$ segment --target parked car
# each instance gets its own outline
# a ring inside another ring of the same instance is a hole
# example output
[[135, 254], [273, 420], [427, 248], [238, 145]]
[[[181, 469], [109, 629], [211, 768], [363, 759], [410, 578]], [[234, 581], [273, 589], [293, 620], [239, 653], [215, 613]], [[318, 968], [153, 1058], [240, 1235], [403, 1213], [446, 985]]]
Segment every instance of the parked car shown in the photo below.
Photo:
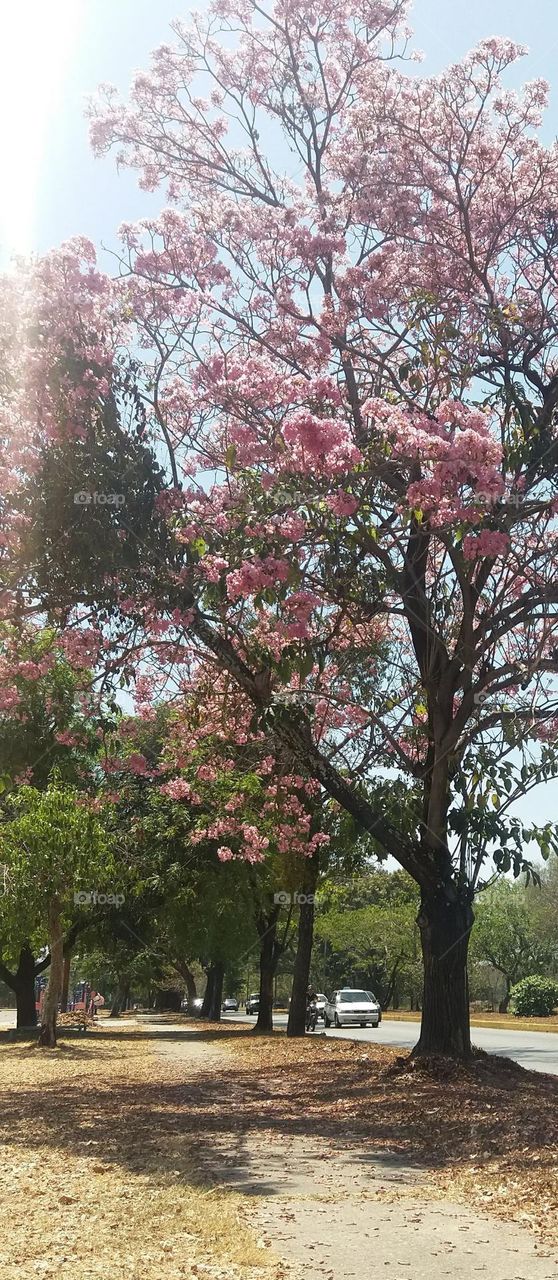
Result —
[[318, 1019], [324, 1019], [325, 1007], [327, 1000], [327, 996], [322, 993], [316, 993], [316, 1002], [318, 1013]]
[[238, 1000], [234, 997], [227, 997], [223, 1000], [222, 1009], [223, 1012], [237, 1012], [239, 1008]]
[[378, 1005], [379, 1019], [380, 1024], [382, 1020], [382, 1012], [380, 1004], [375, 995], [371, 992], [367, 990], [367, 994], [372, 1001]]
[[325, 1001], [324, 1018], [325, 1026], [329, 1027], [332, 1023], [337, 1027], [347, 1026], [351, 1023], [364, 1027], [368, 1024], [377, 1028], [381, 1020], [381, 1011], [379, 1003], [374, 995], [370, 991], [349, 988], [345, 988], [334, 992], [330, 1000]]
[[246, 999], [246, 1014], [257, 1014], [259, 1011], [259, 993], [253, 993]]

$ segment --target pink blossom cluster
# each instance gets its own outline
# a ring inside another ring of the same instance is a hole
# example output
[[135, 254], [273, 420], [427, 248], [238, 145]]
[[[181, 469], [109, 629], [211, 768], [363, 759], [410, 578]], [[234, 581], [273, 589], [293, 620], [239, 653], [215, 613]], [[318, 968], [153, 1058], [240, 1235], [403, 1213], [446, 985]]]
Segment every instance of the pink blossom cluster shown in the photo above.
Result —
[[466, 560], [475, 560], [483, 558], [494, 559], [506, 555], [510, 547], [510, 538], [508, 534], [489, 530], [483, 530], [476, 535], [470, 534], [463, 539], [463, 553]]
[[480, 520], [483, 508], [477, 496], [482, 493], [485, 509], [501, 495], [504, 486], [499, 468], [502, 458], [501, 443], [494, 437], [488, 415], [456, 401], [447, 401], [439, 406], [435, 414], [410, 411], [401, 405], [393, 406], [384, 401], [375, 399], [367, 402], [365, 409], [379, 431], [389, 440], [393, 458], [406, 466], [410, 472], [420, 470], [420, 477], [407, 486], [407, 504], [413, 509], [421, 508], [434, 526], [447, 525], [468, 517]]
[[331, 476], [345, 472], [362, 460], [362, 455], [352, 440], [346, 423], [333, 417], [321, 417], [307, 410], [301, 409], [289, 416], [283, 425], [282, 431], [283, 439], [289, 447], [288, 459], [284, 465], [290, 470], [301, 470], [305, 472], [312, 468]]
[[234, 570], [227, 575], [227, 591], [229, 600], [234, 601], [240, 598], [257, 594], [264, 589], [274, 587], [287, 581], [290, 571], [288, 562], [269, 556], [262, 559], [256, 557], [251, 561], [244, 561], [238, 570]]
[[175, 778], [161, 785], [159, 789], [162, 794], [173, 800], [179, 801], [184, 800], [194, 805], [200, 804], [200, 797], [192, 788], [185, 778]]

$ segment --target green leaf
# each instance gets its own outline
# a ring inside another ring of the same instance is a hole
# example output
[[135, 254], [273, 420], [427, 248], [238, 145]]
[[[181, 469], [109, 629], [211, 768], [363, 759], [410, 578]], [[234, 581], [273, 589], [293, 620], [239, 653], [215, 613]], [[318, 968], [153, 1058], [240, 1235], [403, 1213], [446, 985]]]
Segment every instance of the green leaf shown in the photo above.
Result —
[[232, 442], [227, 448], [224, 457], [225, 464], [228, 469], [233, 469], [237, 456], [237, 446]]
[[208, 549], [208, 545], [202, 537], [198, 537], [191, 541], [192, 548], [201, 558], [207, 553]]

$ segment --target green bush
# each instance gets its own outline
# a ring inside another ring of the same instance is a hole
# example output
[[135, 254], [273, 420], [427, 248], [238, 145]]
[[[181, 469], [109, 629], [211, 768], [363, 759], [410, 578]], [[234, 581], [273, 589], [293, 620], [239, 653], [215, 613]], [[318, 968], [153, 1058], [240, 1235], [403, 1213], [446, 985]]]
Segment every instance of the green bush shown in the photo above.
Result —
[[513, 1002], [513, 1011], [516, 1016], [539, 1016], [543, 1017], [551, 1015], [558, 1004], [558, 983], [552, 979], [534, 975], [519, 982], [512, 988], [511, 995]]

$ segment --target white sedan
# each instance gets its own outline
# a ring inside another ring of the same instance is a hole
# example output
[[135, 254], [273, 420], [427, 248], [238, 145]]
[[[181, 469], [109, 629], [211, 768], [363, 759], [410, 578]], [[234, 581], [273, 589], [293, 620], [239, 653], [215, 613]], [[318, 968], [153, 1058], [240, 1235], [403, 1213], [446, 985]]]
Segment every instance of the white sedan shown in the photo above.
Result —
[[333, 993], [332, 997], [326, 1002], [324, 1012], [324, 1020], [326, 1028], [333, 1024], [337, 1028], [354, 1023], [364, 1027], [368, 1024], [374, 1027], [378, 1027], [381, 1017], [381, 1009], [379, 1003], [371, 992], [363, 990], [345, 988]]

